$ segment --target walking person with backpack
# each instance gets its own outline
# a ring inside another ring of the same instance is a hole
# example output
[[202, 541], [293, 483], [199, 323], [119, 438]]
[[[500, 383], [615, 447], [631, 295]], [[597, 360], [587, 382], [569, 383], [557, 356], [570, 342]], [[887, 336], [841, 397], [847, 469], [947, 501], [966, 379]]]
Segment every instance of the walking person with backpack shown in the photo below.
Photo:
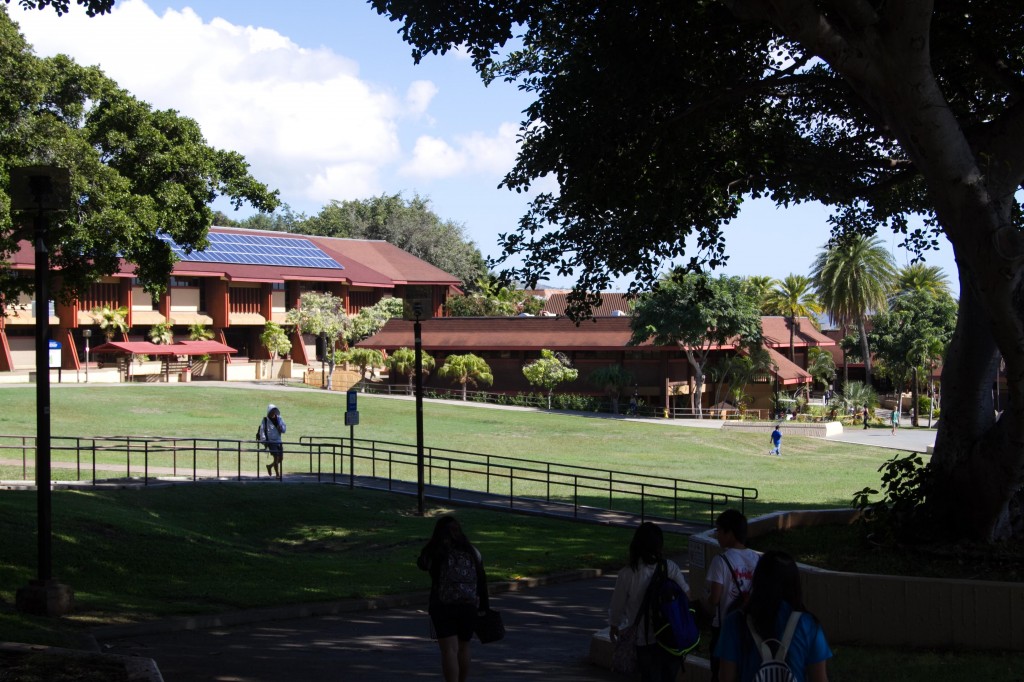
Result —
[[265, 466], [269, 476], [275, 475], [280, 479], [283, 472], [283, 449], [282, 436], [286, 431], [286, 425], [277, 406], [270, 403], [266, 416], [262, 419], [257, 432], [257, 440], [265, 446], [272, 457], [272, 461]]
[[635, 667], [639, 670], [641, 682], [675, 682], [685, 653], [696, 646], [699, 637], [688, 600], [689, 587], [678, 565], [663, 556], [664, 540], [661, 528], [649, 521], [637, 527], [629, 547], [629, 564], [622, 568], [617, 577], [609, 614], [610, 637], [618, 648], [627, 647], [630, 640], [635, 642]]
[[792, 557], [781, 551], [769, 551], [762, 556], [755, 569], [749, 601], [743, 609], [734, 611], [726, 617], [715, 652], [720, 661], [719, 678], [722, 682], [827, 682], [826, 661], [833, 656], [819, 622], [804, 608], [798, 567]]
[[712, 624], [710, 648], [711, 653], [710, 664], [712, 682], [719, 682], [719, 660], [714, 653], [721, 631], [721, 627], [727, 615], [746, 606], [749, 599], [754, 571], [760, 557], [756, 551], [746, 548], [748, 526], [746, 517], [737, 509], [727, 509], [718, 516], [715, 522], [716, 537], [719, 545], [724, 551], [713, 558], [706, 574], [708, 588], [707, 605], [712, 617]]
[[430, 573], [431, 585], [428, 611], [441, 654], [442, 671], [444, 682], [465, 682], [468, 678], [470, 663], [470, 643], [479, 615], [489, 610], [489, 598], [481, 555], [465, 536], [457, 519], [450, 514], [437, 519], [431, 538], [422, 550], [417, 560], [417, 567]]

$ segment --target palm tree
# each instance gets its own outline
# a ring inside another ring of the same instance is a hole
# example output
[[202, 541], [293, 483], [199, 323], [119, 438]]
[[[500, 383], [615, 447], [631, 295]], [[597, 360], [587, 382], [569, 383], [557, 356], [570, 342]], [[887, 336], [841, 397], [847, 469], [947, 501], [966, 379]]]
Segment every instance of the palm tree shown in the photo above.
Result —
[[214, 333], [201, 323], [197, 322], [189, 325], [188, 330], [189, 340], [198, 341], [212, 340], [214, 337]]
[[900, 269], [897, 275], [896, 287], [897, 293], [922, 292], [937, 294], [950, 294], [948, 278], [940, 266], [930, 266], [923, 263], [912, 263]]
[[865, 369], [865, 378], [867, 385], [871, 386], [871, 359], [865, 322], [869, 313], [885, 309], [896, 278], [896, 269], [892, 257], [879, 238], [853, 235], [822, 251], [816, 259], [812, 267], [812, 277], [819, 299], [825, 310], [844, 330], [855, 324], [858, 330]]
[[834, 361], [831, 354], [826, 350], [820, 347], [810, 347], [808, 354], [808, 362], [807, 371], [812, 377], [816, 383], [821, 383], [826, 390], [831, 385], [835, 378], [836, 370]]
[[168, 345], [173, 344], [174, 340], [173, 323], [173, 319], [166, 322], [154, 324], [148, 332], [148, 337], [153, 344], [164, 345]]
[[770, 314], [769, 298], [773, 288], [776, 286], [776, 280], [767, 276], [753, 275], [744, 278], [745, 286], [748, 292], [755, 300], [764, 315]]
[[634, 381], [633, 375], [619, 364], [597, 368], [588, 375], [588, 381], [602, 390], [610, 397], [614, 414], [619, 414], [619, 402], [622, 395]]
[[345, 361], [355, 365], [359, 368], [360, 382], [366, 381], [367, 377], [367, 370], [370, 370], [370, 378], [372, 379], [373, 370], [385, 366], [384, 356], [379, 350], [366, 348], [353, 348], [343, 353]]
[[97, 322], [105, 337], [108, 342], [112, 341], [116, 334], [127, 334], [130, 327], [127, 322], [128, 309], [125, 305], [117, 308], [111, 308], [107, 306], [92, 309], [91, 314]]
[[471, 384], [475, 386], [479, 384], [491, 385], [493, 381], [493, 375], [489, 366], [484, 359], [470, 353], [458, 355], [452, 355], [447, 358], [444, 364], [437, 372], [439, 377], [451, 379], [455, 383], [461, 384], [463, 401], [467, 400], [467, 386]]
[[818, 326], [817, 317], [822, 311], [822, 307], [813, 289], [813, 283], [810, 278], [800, 275], [790, 274], [780, 281], [776, 281], [774, 290], [769, 291], [767, 301], [768, 307], [773, 313], [789, 317], [790, 323], [789, 360], [795, 362], [795, 332], [798, 318], [804, 317], [809, 318], [816, 327]]
[[[415, 351], [403, 346], [387, 357], [386, 363], [391, 373], [408, 377], [408, 393], [412, 395], [415, 376]], [[423, 375], [429, 374], [434, 368], [436, 364], [432, 356], [421, 350], [421, 370]]]
[[878, 405], [878, 399], [877, 394], [873, 388], [861, 382], [855, 381], [845, 383], [840, 392], [840, 399], [847, 408], [853, 408], [855, 414], [859, 412], [861, 408], [866, 407], [871, 408]]

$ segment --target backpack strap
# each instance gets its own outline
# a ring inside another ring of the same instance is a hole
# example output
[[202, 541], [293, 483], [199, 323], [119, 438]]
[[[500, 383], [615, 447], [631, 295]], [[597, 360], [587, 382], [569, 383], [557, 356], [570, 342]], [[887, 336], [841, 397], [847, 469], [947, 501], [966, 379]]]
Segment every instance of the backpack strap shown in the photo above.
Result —
[[[733, 566], [727, 557], [727, 552], [723, 551], [719, 555], [722, 559], [729, 570], [737, 590], [740, 594], [741, 599], [744, 593], [740, 586], [739, 577]], [[719, 613], [719, 626], [723, 625], [723, 620], [724, 614], [721, 613], [723, 602], [723, 600], [720, 600], [718, 605]]]
[[635, 628], [642, 618], [645, 622], [645, 632], [649, 631], [650, 622], [649, 613], [654, 596], [655, 589], [662, 579], [667, 579], [667, 561], [661, 558], [656, 565], [650, 581], [645, 591], [644, 597], [640, 607], [637, 612], [633, 625]]
[[[768, 639], [763, 641], [754, 628], [753, 620], [747, 615], [747, 626], [764, 663], [774, 661], [785, 663], [788, 650], [803, 612], [793, 611], [789, 617], [781, 640]], [[772, 641], [776, 641], [780, 644], [774, 655], [767, 644]]]

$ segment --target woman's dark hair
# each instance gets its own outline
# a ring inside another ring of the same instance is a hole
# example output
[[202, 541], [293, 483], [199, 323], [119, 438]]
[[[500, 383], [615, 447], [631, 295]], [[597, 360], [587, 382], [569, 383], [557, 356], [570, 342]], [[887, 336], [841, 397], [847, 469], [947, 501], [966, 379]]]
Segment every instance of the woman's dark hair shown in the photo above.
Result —
[[664, 542], [662, 532], [659, 526], [650, 522], [644, 522], [636, 530], [629, 546], [629, 562], [632, 570], [638, 570], [641, 562], [645, 564], [654, 564], [661, 560]]
[[428, 543], [428, 548], [434, 551], [453, 548], [468, 549], [472, 546], [461, 529], [461, 525], [453, 515], [445, 515], [437, 519], [431, 538]]
[[796, 611], [806, 611], [802, 599], [802, 593], [798, 567], [794, 559], [784, 552], [772, 550], [765, 552], [758, 562], [753, 575], [750, 598], [745, 610], [753, 622], [754, 628], [763, 639], [779, 638], [775, 631], [778, 614], [783, 601], [787, 603]]

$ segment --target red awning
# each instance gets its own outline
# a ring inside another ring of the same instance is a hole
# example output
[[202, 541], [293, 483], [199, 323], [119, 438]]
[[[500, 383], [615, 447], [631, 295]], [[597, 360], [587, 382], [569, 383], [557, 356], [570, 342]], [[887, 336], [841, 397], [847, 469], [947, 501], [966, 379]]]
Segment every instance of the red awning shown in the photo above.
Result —
[[236, 349], [216, 341], [184, 341], [173, 344], [156, 344], [149, 342], [108, 342], [94, 348], [91, 352], [95, 354], [122, 354], [160, 356], [186, 356], [228, 354], [237, 353]]

